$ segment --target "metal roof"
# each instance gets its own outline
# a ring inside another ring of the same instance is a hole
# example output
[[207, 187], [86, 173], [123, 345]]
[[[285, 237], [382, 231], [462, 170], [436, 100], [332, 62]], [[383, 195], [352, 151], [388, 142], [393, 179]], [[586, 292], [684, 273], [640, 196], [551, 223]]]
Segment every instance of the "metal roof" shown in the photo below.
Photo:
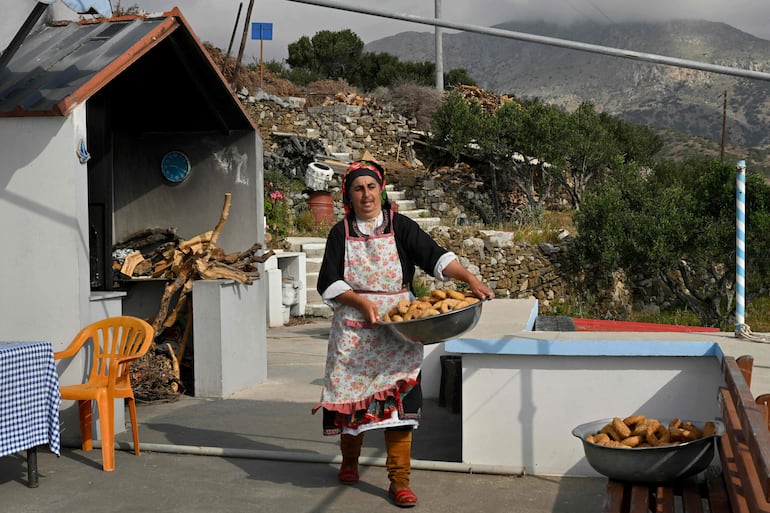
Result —
[[39, 116], [66, 116], [79, 104], [97, 94], [109, 95], [114, 114], [129, 114], [136, 124], [149, 120], [153, 131], [187, 131], [221, 129], [255, 129], [230, 87], [178, 9], [174, 8], [169, 13], [47, 24], [28, 36], [5, 68], [0, 70], [0, 117]]

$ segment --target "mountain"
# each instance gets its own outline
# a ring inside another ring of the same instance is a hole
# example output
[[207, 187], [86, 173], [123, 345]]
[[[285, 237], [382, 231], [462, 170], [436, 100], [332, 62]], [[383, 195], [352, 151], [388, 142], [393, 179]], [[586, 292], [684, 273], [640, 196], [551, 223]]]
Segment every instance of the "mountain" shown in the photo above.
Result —
[[[726, 143], [739, 146], [770, 149], [770, 82], [743, 78], [628, 59], [467, 32], [443, 33], [444, 71], [464, 67], [481, 88], [522, 98], [538, 98], [571, 111], [582, 102], [591, 102], [600, 110], [636, 124], [675, 130], [721, 142], [723, 115], [726, 111]], [[696, 20], [675, 20], [663, 22], [628, 22], [608, 24], [585, 22], [563, 25], [544, 22], [511, 22], [499, 24], [495, 28], [726, 66], [770, 72], [770, 42], [738, 30], [726, 24]], [[388, 52], [403, 61], [433, 61], [435, 57], [435, 41], [433, 32], [405, 32], [369, 43], [365, 47], [366, 52]], [[723, 107], [726, 94], [727, 106]]]

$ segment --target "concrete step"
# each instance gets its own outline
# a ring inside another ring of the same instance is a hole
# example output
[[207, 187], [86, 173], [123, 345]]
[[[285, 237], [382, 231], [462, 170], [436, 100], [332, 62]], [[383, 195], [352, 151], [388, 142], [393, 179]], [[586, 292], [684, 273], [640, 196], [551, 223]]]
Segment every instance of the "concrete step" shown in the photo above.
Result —
[[416, 204], [415, 200], [402, 199], [404, 200], [390, 200], [398, 206], [398, 210], [399, 212], [416, 210]]
[[402, 214], [412, 219], [424, 230], [428, 230], [436, 226], [440, 226], [442, 223], [441, 219], [437, 217], [428, 217], [429, 211], [425, 209], [417, 209], [419, 210], [401, 211], [399, 210]]
[[303, 251], [303, 245], [312, 243], [316, 243], [325, 244], [327, 238], [319, 237], [287, 237], [286, 241], [289, 247], [287, 250], [288, 251], [296, 252]]
[[405, 191], [397, 190], [399, 191], [387, 188], [390, 186], [386, 186], [386, 191], [389, 199], [394, 202], [404, 200], [406, 199], [406, 195]]
[[318, 279], [318, 275], [317, 271], [312, 273], [306, 273], [306, 286], [308, 297], [309, 298], [311, 294], [311, 291], [314, 292], [316, 291]]
[[318, 293], [314, 287], [313, 289], [311, 289], [307, 290], [307, 304], [316, 303], [323, 303], [323, 301], [321, 297]]
[[440, 218], [434, 217], [428, 217], [424, 218], [420, 218], [414, 219], [421, 228], [426, 231], [437, 226], [441, 226], [442, 222]]
[[423, 217], [428, 217], [430, 213], [427, 209], [415, 209], [401, 210], [399, 207], [399, 213], [406, 216], [416, 220], [417, 219]]
[[325, 251], [325, 239], [323, 243], [314, 242], [302, 244], [301, 250], [306, 254], [306, 258], [322, 259]]
[[332, 309], [327, 305], [323, 303], [307, 303], [306, 308], [305, 315], [310, 317], [331, 318], [333, 313]]
[[307, 258], [306, 256], [306, 270], [308, 273], [315, 272], [317, 273], [320, 270], [322, 262], [322, 257], [317, 257]]

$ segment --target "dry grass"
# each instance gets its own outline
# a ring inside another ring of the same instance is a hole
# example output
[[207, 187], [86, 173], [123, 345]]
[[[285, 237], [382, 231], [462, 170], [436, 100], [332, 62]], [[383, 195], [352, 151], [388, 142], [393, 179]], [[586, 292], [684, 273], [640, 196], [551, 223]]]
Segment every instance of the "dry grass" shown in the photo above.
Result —
[[573, 211], [556, 211], [546, 210], [540, 215], [534, 215], [528, 219], [521, 219], [516, 223], [504, 223], [487, 229], [506, 231], [514, 233], [514, 240], [521, 242], [527, 242], [531, 244], [548, 243], [554, 243], [559, 241], [559, 235], [565, 231], [574, 236], [575, 234], [575, 227], [573, 221]]
[[749, 326], [753, 332], [762, 333], [766, 333], [770, 332], [770, 297], [759, 297], [748, 301], [746, 311], [746, 317], [745, 321]]

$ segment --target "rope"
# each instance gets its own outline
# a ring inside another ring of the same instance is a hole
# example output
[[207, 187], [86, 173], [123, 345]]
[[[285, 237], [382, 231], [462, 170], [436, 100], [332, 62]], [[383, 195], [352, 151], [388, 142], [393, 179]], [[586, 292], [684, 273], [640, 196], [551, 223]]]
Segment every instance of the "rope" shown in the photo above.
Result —
[[753, 342], [766, 343], [770, 343], [770, 339], [767, 335], [763, 335], [755, 334], [751, 331], [750, 327], [746, 324], [741, 324], [738, 328], [735, 333], [738, 338], [743, 338]]

